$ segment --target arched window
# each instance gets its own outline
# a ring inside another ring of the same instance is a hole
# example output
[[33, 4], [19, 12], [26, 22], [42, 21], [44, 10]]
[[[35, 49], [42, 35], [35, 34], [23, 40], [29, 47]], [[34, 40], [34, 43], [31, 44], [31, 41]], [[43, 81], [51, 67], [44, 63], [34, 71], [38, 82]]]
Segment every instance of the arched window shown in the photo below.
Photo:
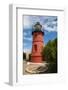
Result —
[[37, 45], [35, 43], [34, 47], [35, 53], [37, 50]]

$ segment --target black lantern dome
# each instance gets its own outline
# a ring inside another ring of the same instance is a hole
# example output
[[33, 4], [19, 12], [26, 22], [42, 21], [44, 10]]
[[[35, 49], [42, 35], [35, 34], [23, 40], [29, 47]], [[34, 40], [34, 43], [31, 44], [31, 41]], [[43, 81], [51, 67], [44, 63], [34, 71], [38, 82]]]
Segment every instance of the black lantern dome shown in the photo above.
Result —
[[44, 32], [42, 30], [42, 24], [41, 26], [40, 22], [37, 22], [33, 27], [32, 36], [34, 32], [42, 32], [43, 36], [44, 34]]

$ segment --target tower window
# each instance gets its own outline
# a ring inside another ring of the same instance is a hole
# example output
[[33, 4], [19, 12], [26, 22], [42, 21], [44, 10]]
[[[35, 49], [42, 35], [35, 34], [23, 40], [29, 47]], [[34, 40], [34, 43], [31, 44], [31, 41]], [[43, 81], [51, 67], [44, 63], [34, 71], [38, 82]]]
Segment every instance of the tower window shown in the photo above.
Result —
[[37, 45], [34, 45], [34, 50], [37, 51]]

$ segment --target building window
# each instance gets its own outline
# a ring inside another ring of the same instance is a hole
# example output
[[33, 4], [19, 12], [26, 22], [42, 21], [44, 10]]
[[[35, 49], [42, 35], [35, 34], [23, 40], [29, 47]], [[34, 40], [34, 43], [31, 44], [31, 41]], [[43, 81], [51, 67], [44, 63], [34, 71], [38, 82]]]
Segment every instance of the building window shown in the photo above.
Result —
[[34, 45], [34, 49], [36, 53], [37, 50], [37, 45]]

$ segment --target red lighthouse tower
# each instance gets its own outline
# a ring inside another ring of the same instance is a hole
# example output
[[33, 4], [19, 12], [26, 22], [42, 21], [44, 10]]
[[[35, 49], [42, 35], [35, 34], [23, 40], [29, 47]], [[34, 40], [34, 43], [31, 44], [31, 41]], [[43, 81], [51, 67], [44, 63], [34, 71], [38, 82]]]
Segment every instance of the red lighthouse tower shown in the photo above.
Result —
[[32, 31], [33, 38], [32, 45], [32, 49], [31, 58], [32, 62], [37, 63], [42, 63], [42, 51], [44, 43], [43, 37], [44, 33], [42, 30], [42, 26], [38, 21], [33, 27], [33, 33]]

